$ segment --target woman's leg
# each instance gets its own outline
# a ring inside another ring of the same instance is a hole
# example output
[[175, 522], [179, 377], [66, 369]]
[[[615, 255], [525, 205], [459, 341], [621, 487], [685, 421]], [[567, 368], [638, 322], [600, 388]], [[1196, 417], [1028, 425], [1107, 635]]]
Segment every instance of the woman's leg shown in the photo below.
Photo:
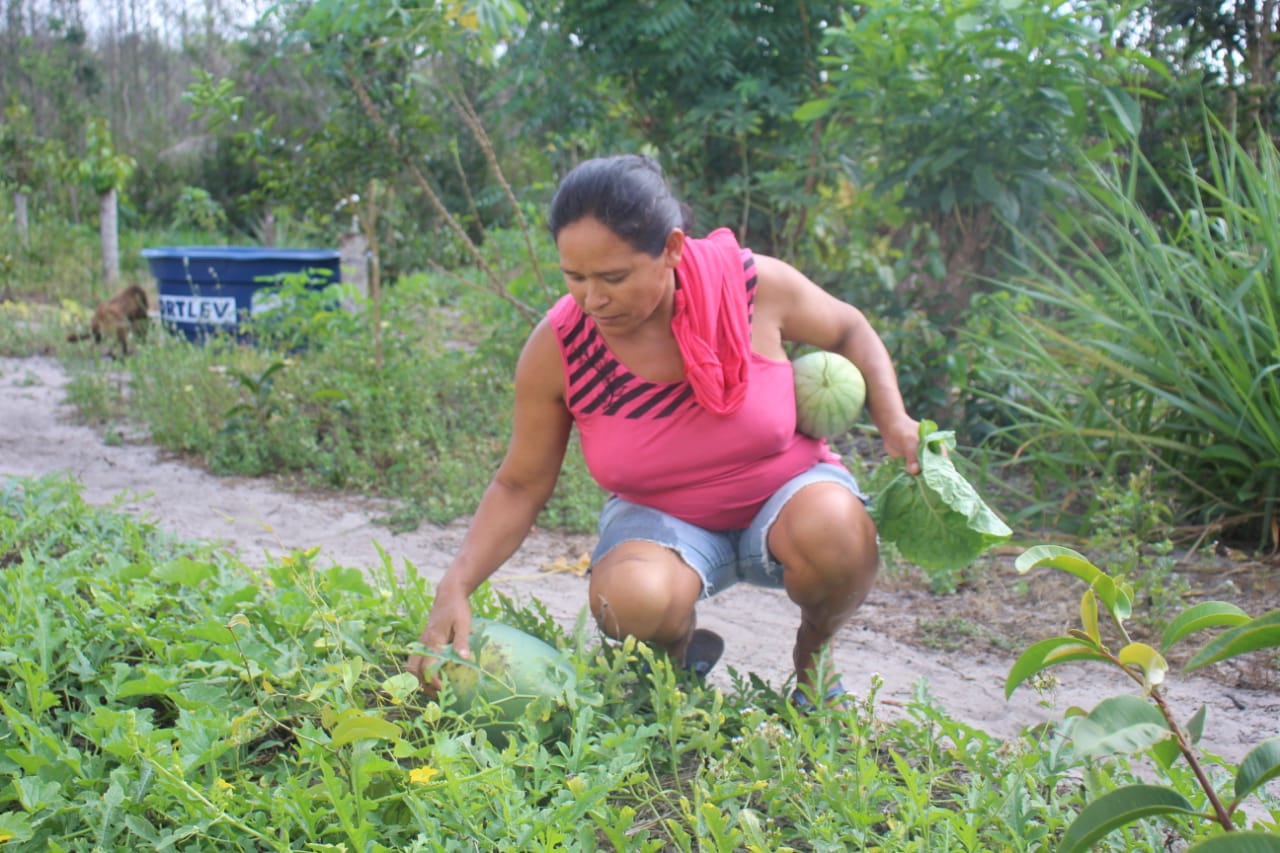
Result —
[[589, 598], [591, 611], [601, 629], [613, 638], [633, 636], [665, 651], [673, 661], [683, 665], [685, 652], [696, 623], [696, 604], [702, 593], [702, 578], [671, 549], [653, 542], [631, 540], [618, 543], [592, 565], [589, 584]]
[[840, 483], [815, 482], [800, 489], [785, 504], [770, 528], [767, 541], [770, 552], [783, 566], [783, 585], [790, 598], [800, 607], [801, 621], [792, 652], [798, 687], [813, 687], [814, 670], [821, 650], [861, 604], [871, 589], [880, 563], [875, 527], [861, 500]]

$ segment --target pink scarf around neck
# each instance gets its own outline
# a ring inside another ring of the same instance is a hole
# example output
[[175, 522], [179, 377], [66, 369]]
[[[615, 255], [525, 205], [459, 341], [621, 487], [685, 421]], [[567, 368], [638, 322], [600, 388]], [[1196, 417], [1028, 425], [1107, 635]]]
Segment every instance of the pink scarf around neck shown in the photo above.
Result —
[[717, 415], [732, 414], [740, 407], [746, 395], [751, 346], [741, 250], [732, 232], [726, 228], [719, 228], [703, 239], [686, 239], [677, 273], [672, 329], [684, 359], [686, 374], [698, 403]]

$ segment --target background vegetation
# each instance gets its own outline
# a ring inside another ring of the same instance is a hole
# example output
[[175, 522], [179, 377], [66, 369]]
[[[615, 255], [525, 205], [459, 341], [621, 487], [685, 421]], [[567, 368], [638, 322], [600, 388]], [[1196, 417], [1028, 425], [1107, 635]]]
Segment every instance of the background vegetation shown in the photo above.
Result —
[[[964, 470], [1021, 534], [1086, 542], [1172, 610], [1171, 553], [1229, 545], [1266, 557], [1280, 548], [1280, 258], [1275, 57], [1280, 11], [1264, 0], [1042, 4], [1013, 0], [872, 0], [850, 3], [545, 0], [231, 2], [5, 0], [0, 46], [0, 354], [57, 353], [73, 372], [72, 399], [111, 441], [128, 425], [220, 472], [277, 475], [396, 498], [396, 524], [466, 515], [505, 447], [512, 363], [531, 323], [561, 291], [542, 215], [556, 179], [581, 158], [629, 149], [658, 157], [706, 231], [728, 223], [757, 251], [781, 255], [869, 313], [894, 355], [911, 411], [957, 433]], [[332, 247], [354, 231], [367, 242], [368, 296], [297, 291], [289, 321], [255, 329], [256, 346], [223, 341], [196, 346], [159, 328], [123, 363], [65, 338], [119, 282], [154, 286], [140, 253], [145, 246], [194, 244]], [[656, 764], [613, 766], [626, 792], [627, 820], [653, 820], [636, 849], [727, 833], [722, 845], [822, 847], [817, 824], [837, 813], [851, 827], [871, 819], [813, 803], [823, 761], [790, 760], [805, 796], [763, 807], [764, 755], [804, 743], [810, 757], [836, 748], [799, 725], [765, 743], [718, 717], [695, 749], [666, 742]], [[953, 816], [991, 805], [969, 782], [988, 778], [1017, 832], [973, 843], [1014, 847], [1033, 799], [1050, 836], [1074, 801], [1053, 786], [1017, 787], [1066, 772], [1053, 750], [1012, 760], [932, 713], [923, 702], [911, 736], [931, 745], [939, 727], [984, 757], [914, 751], [905, 765], [869, 733], [860, 742], [898, 769], [882, 805], [914, 792], [921, 833], [940, 807]], [[200, 701], [174, 686], [139, 707], [151, 728], [114, 750], [155, 757], [118, 765], [77, 743], [103, 743], [103, 732], [44, 731], [53, 716], [31, 673], [8, 676], [6, 720], [27, 751], [78, 750], [31, 760], [3, 802], [4, 821], [44, 803], [64, 817], [84, 805], [62, 793], [88, 754], [106, 779], [99, 807], [131, 790], [143, 804], [158, 778], [160, 732]], [[592, 526], [600, 495], [573, 454], [542, 523], [580, 531]], [[400, 773], [385, 764], [361, 777], [354, 743], [307, 753], [375, 786], [379, 822], [413, 809]], [[292, 820], [265, 803], [235, 817], [183, 774], [165, 796], [190, 798], [195, 839], [259, 819]], [[276, 730], [231, 749], [238, 791], [277, 785], [274, 745]], [[315, 735], [342, 710], [299, 681], [310, 702], [274, 710], [284, 729]], [[507, 765], [468, 741], [455, 778], [483, 778], [547, 760], [536, 750]], [[736, 793], [676, 786], [688, 762], [731, 769]], [[613, 707], [594, 762], [646, 725]], [[836, 442], [862, 472], [878, 463], [868, 426]], [[425, 750], [439, 732], [413, 722], [410, 739], [372, 738], [396, 749]], [[145, 806], [128, 826], [134, 840], [189, 830], [159, 826]], [[149, 671], [178, 664], [106, 650], [103, 659]], [[625, 819], [602, 805], [583, 826], [583, 838]], [[36, 845], [63, 832], [108, 832], [103, 830], [8, 828]], [[187, 769], [215, 787], [222, 757], [204, 757]], [[54, 588], [74, 587], [89, 558], [78, 552]], [[345, 575], [333, 581], [364, 602], [376, 593]], [[325, 843], [357, 843], [355, 817]], [[868, 831], [886, 845], [899, 826], [871, 821]], [[463, 816], [494, 805], [454, 799]], [[549, 795], [528, 809], [572, 808]], [[945, 832], [974, 831], [977, 822], [947, 821]], [[557, 785], [586, 771], [564, 763]], [[360, 662], [352, 677], [384, 678]], [[759, 701], [746, 684], [738, 710]], [[535, 773], [512, 784], [544, 786]]]
[[[1147, 469], [1184, 540], [1276, 547], [1275, 234], [1271, 227], [1274, 9], [1260, 4], [1073, 3], [1056, 8], [1010, 0], [774, 4], [662, 2], [622, 7], [574, 0], [517, 2], [209, 4], [197, 10], [138, 0], [99, 5], [10, 0], [1, 34], [4, 120], [0, 122], [4, 295], [31, 303], [89, 305], [109, 292], [113, 275], [150, 285], [139, 251], [144, 245], [194, 243], [329, 246], [358, 231], [369, 245], [370, 317], [327, 318], [309, 352], [253, 391], [277, 356], [224, 350], [144, 356], [130, 368], [140, 379], [131, 405], [162, 441], [203, 456], [221, 470], [296, 470], [334, 485], [384, 489], [407, 499], [406, 519], [463, 511], [474, 492], [444, 474], [466, 450], [457, 426], [479, 412], [475, 463], [495, 459], [505, 418], [504, 382], [525, 327], [559, 292], [540, 216], [557, 177], [585, 155], [641, 149], [661, 159], [706, 230], [727, 222], [757, 251], [780, 253], [871, 314], [894, 354], [911, 409], [955, 431], [1008, 491], [1001, 508], [1020, 524], [1086, 534], [1093, 495]], [[555, 519], [579, 527], [595, 494], [572, 474]], [[191, 426], [175, 422], [173, 387], [210, 390]], [[1108, 327], [1127, 347], [1101, 372], [1096, 336], [1072, 325]], [[1208, 339], [1194, 393], [1177, 394], [1188, 350]], [[94, 249], [109, 233], [98, 225], [119, 204], [118, 254]], [[337, 369], [363, 347], [375, 364], [349, 377]], [[216, 393], [205, 368], [240, 358]], [[4, 332], [12, 347], [31, 330], [25, 320]], [[300, 384], [309, 369], [323, 371], [325, 389]], [[256, 395], [253, 429], [237, 394]], [[1046, 328], [1076, 345], [1049, 345]]]

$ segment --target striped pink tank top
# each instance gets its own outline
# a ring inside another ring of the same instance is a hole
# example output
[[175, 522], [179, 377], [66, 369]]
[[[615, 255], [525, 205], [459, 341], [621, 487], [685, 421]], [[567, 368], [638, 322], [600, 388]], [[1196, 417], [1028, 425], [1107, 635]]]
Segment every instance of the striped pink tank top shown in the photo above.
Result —
[[[719, 416], [698, 405], [687, 379], [669, 383], [648, 381], [636, 376], [612, 354], [590, 318], [566, 294], [547, 313], [558, 339], [565, 373], [567, 403], [579, 432], [586, 463], [592, 476], [606, 491], [712, 530], [732, 530], [746, 527], [767, 499], [785, 482], [821, 461], [840, 463], [824, 442], [796, 433], [794, 388], [790, 363], [751, 353], [747, 398], [734, 414]], [[741, 309], [751, 316], [756, 279], [752, 254], [744, 249], [744, 282]]]

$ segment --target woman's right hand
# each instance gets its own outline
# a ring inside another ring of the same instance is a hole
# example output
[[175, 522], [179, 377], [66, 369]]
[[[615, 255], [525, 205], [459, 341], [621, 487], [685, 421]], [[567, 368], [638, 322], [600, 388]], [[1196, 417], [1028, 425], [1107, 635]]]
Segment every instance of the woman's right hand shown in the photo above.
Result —
[[424, 689], [434, 695], [439, 691], [439, 655], [449, 644], [460, 658], [471, 659], [469, 640], [473, 620], [468, 597], [518, 549], [554, 489], [572, 430], [572, 418], [564, 399], [564, 377], [559, 345], [549, 320], [544, 318], [532, 333], [517, 364], [512, 437], [505, 458], [483, 494], [462, 543], [436, 589], [436, 596], [420, 639], [423, 650], [408, 657], [405, 670], [417, 676]]
[[[471, 659], [469, 640], [472, 616], [468, 596], [460, 592], [452, 593], [442, 586], [438, 589], [426, 625], [420, 635], [419, 642], [429, 650], [438, 653], [451, 643], [456, 654], [463, 659]], [[417, 676], [424, 690], [434, 696], [440, 689], [438, 669], [434, 664], [436, 658], [428, 654], [413, 654], [407, 659], [406, 670]]]

